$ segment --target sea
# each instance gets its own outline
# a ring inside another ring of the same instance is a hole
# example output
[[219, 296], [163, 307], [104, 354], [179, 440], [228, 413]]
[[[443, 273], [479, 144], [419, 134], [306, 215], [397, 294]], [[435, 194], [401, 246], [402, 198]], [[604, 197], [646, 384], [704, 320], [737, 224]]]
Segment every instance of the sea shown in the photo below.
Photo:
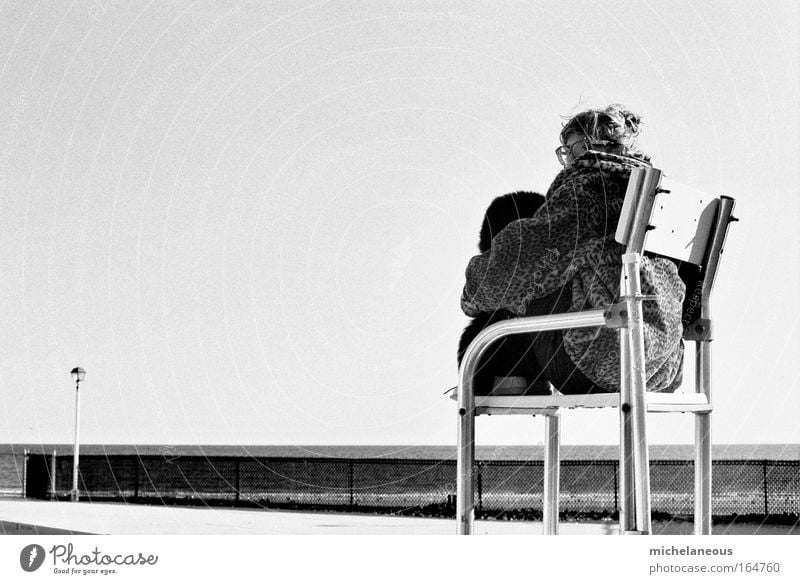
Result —
[[[308, 457], [454, 460], [456, 456], [456, 445], [199, 445], [177, 444], [81, 444], [80, 451], [81, 455], [161, 455], [169, 457], [192, 456], [283, 457]], [[72, 455], [72, 444], [17, 444], [0, 444], [0, 495], [21, 496], [24, 452]], [[800, 460], [800, 444], [719, 444], [713, 446], [712, 458], [716, 460]], [[476, 447], [476, 459], [481, 460], [542, 460], [544, 455], [543, 445], [480, 445]], [[613, 460], [619, 457], [617, 445], [561, 445], [561, 455], [563, 460]], [[693, 445], [650, 445], [650, 458], [656, 460], [688, 460], [693, 458]]]

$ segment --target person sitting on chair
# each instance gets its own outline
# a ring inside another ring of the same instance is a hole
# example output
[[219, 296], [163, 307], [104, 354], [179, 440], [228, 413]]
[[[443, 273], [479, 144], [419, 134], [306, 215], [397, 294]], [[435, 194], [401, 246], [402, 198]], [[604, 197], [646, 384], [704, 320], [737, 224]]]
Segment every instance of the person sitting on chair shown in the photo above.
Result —
[[[525, 383], [527, 392], [528, 363], [526, 357], [530, 349], [527, 337], [515, 335], [501, 339], [494, 343], [482, 357], [476, 371], [474, 383], [481, 387], [494, 384], [495, 372], [500, 370], [505, 374], [503, 387], [511, 387], [511, 391], [515, 391], [515, 387]], [[545, 203], [545, 199], [541, 194], [527, 191], [516, 191], [494, 199], [485, 212], [479, 236], [479, 252], [484, 253], [490, 251], [492, 239], [512, 222], [522, 218], [530, 218]], [[465, 328], [459, 340], [457, 357], [459, 367], [466, 349], [483, 329], [495, 323], [516, 316], [503, 308], [492, 312], [484, 312], [477, 314]], [[499, 389], [495, 387], [494, 394], [498, 393]]]
[[[570, 118], [563, 127], [556, 155], [564, 167], [547, 191], [546, 202], [532, 217], [514, 221], [493, 238], [490, 250], [471, 259], [466, 270], [466, 282], [461, 298], [461, 309], [469, 316], [504, 308], [521, 317], [604, 308], [620, 300], [621, 257], [626, 248], [613, 240], [632, 168], [649, 164], [649, 158], [636, 145], [642, 118], [615, 104], [605, 108], [586, 110]], [[618, 331], [604, 327], [586, 328], [515, 335], [526, 352], [513, 372], [501, 370], [492, 371], [495, 384], [485, 383], [475, 386], [475, 395], [508, 393], [494, 390], [507, 375], [517, 375], [524, 367], [526, 380], [518, 392], [527, 395], [545, 393], [546, 381], [565, 394], [620, 391], [620, 352]], [[668, 259], [643, 257], [641, 265], [642, 293], [657, 297], [642, 304], [648, 391], [672, 392], [681, 384], [683, 356], [681, 312], [685, 289], [676, 265]]]

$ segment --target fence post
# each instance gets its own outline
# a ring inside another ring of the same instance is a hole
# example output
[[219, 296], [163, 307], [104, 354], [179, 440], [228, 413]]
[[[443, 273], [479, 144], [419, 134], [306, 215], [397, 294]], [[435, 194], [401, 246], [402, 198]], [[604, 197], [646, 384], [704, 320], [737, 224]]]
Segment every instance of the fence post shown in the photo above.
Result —
[[763, 479], [764, 505], [764, 513], [767, 517], [769, 508], [768, 505], [768, 498], [767, 475], [767, 468], [766, 470], [767, 461], [762, 459]]
[[139, 501], [139, 468], [141, 464], [141, 457], [137, 455], [135, 461], [134, 486], [134, 501]]
[[23, 458], [22, 481], [22, 497], [25, 498], [27, 491], [26, 489], [27, 485], [27, 468], [29, 451], [27, 448], [23, 450]]
[[50, 477], [51, 481], [50, 490], [50, 500], [56, 500], [56, 451], [54, 448], [51, 460], [51, 468]]
[[348, 471], [349, 469], [348, 477], [349, 499], [349, 508], [351, 511], [354, 507], [354, 461], [350, 458], [348, 465]]
[[240, 460], [238, 457], [234, 459], [235, 465], [235, 500], [238, 504], [240, 501], [240, 494], [241, 490], [240, 485]]

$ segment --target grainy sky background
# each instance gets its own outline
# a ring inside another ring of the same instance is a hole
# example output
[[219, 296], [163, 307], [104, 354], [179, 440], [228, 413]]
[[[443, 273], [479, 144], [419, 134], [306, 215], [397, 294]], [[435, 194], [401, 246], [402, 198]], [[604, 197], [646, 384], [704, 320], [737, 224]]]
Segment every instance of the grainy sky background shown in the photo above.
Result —
[[[668, 175], [708, 192], [735, 196], [741, 222], [733, 227], [717, 284], [715, 360], [716, 443], [800, 442], [799, 301], [800, 15], [797, 2], [263, 2], [130, 2], [96, 0], [69, 2], [6, 1], [0, 9], [0, 442], [71, 442], [75, 392], [68, 372], [78, 364], [88, 370], [82, 391], [82, 441], [94, 443], [369, 444], [446, 444], [455, 442], [455, 408], [441, 393], [456, 383], [455, 346], [465, 321], [458, 304], [467, 259], [475, 254], [481, 214], [493, 197], [516, 189], [546, 190], [559, 168], [553, 152], [564, 117], [585, 107], [620, 102], [645, 116], [643, 144]], [[563, 422], [566, 443], [613, 443], [617, 438], [616, 415], [608, 412], [572, 414]], [[540, 442], [542, 422], [525, 417], [479, 421], [479, 440], [484, 443]], [[691, 442], [691, 417], [651, 416], [653, 443]]]

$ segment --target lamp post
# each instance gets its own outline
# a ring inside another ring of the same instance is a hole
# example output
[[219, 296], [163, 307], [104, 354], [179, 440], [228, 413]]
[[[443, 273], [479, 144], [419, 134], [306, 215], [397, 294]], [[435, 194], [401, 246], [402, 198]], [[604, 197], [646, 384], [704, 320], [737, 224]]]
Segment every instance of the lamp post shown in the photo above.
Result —
[[79, 501], [78, 479], [79, 457], [79, 383], [84, 380], [86, 372], [83, 368], [77, 367], [71, 371], [72, 378], [76, 385], [75, 429], [75, 436], [73, 460], [73, 482], [71, 494], [71, 501]]

